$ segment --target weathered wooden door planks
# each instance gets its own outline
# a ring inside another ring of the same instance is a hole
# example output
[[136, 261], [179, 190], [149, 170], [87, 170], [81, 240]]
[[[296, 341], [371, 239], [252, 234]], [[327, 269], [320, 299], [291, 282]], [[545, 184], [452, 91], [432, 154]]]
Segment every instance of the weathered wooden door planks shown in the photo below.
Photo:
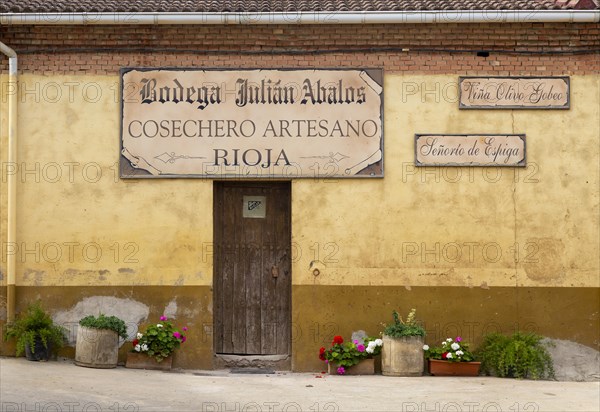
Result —
[[254, 355], [290, 354], [291, 284], [291, 217], [291, 187], [289, 182], [215, 182], [214, 197], [214, 264], [215, 352], [219, 354]]

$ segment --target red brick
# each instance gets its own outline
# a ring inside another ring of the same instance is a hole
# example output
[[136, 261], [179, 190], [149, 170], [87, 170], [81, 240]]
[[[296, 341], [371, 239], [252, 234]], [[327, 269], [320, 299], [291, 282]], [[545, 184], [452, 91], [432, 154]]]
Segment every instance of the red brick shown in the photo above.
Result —
[[[593, 24], [544, 23], [532, 24], [458, 24], [420, 25], [274, 26], [0, 26], [0, 38], [20, 54], [20, 69], [25, 72], [47, 73], [49, 68], [54, 68], [56, 74], [79, 73], [117, 74], [120, 67], [146, 65], [150, 66], [209, 67], [338, 67], [354, 67], [381, 66], [388, 72], [437, 73], [454, 73], [458, 70], [467, 70], [471, 72], [497, 74], [517, 69], [523, 74], [533, 74], [600, 73], [600, 30]], [[596, 51], [585, 54], [515, 54], [510, 51], [546, 52], [590, 49]], [[476, 57], [474, 53], [458, 53], [453, 50], [490, 50], [490, 59]], [[397, 49], [393, 51], [364, 51], [356, 49], [389, 48]], [[86, 52], [64, 52], [70, 48], [86, 48]], [[147, 51], [129, 52], [126, 48], [147, 48]], [[6, 58], [0, 58], [1, 70], [6, 71]], [[313, 50], [324, 51], [343, 50], [339, 52], [312, 54]], [[241, 51], [264, 51], [264, 54], [243, 54]], [[97, 52], [98, 47], [112, 49], [107, 52]], [[197, 50], [205, 53], [190, 53], [184, 50]], [[293, 50], [305, 53], [296, 54], [286, 53]], [[417, 49], [437, 49], [430, 52]], [[50, 50], [37, 53], [33, 50]], [[167, 52], [160, 48], [176, 50]]]

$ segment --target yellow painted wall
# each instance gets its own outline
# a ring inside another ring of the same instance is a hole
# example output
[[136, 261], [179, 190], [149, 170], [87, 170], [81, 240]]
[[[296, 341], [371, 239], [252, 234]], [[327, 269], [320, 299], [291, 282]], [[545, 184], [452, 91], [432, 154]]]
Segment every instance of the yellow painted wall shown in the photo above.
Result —
[[[203, 256], [202, 250], [209, 251], [212, 238], [212, 182], [199, 180], [153, 180], [127, 181], [118, 179], [119, 137], [119, 104], [115, 97], [119, 77], [65, 76], [48, 77], [24, 75], [20, 77], [21, 89], [38, 90], [39, 94], [22, 95], [26, 102], [19, 105], [19, 156], [17, 284], [22, 286], [137, 285], [210, 285], [212, 281], [212, 256]], [[62, 98], [58, 99], [56, 89], [61, 89]], [[97, 102], [97, 90], [102, 92]]]
[[[298, 285], [373, 285], [493, 287], [498, 286], [599, 287], [599, 200], [600, 76], [571, 76], [571, 110], [458, 110], [456, 99], [457, 76], [385, 75], [384, 179], [346, 180], [299, 180], [293, 182], [293, 284]], [[119, 157], [119, 123], [118, 76], [20, 76], [18, 224], [17, 286], [195, 285], [208, 287], [212, 282], [212, 181], [199, 179], [118, 180], [116, 163]], [[415, 133], [526, 133], [528, 168], [414, 168], [413, 142]], [[0, 98], [2, 180], [1, 239], [6, 250], [6, 94]], [[5, 274], [6, 258], [3, 252], [1, 268]]]
[[[293, 228], [295, 241], [304, 244], [320, 243], [320, 254], [306, 253], [294, 267], [294, 277], [297, 284], [322, 284], [491, 287], [496, 286], [599, 286], [599, 240], [598, 177], [600, 126], [599, 76], [571, 76], [571, 110], [458, 110], [455, 90], [456, 76], [417, 76], [387, 75], [385, 81], [385, 178], [381, 181], [366, 180], [316, 184], [308, 180], [294, 183]], [[414, 168], [414, 133], [526, 133], [528, 168]], [[319, 259], [320, 276], [315, 277], [309, 267], [313, 259]], [[326, 262], [327, 254], [336, 251]]]

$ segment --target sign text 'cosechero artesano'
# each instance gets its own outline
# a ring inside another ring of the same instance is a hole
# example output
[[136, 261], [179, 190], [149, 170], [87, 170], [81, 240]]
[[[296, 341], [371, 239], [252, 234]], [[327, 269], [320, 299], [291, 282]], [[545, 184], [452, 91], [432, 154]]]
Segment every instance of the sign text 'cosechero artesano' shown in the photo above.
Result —
[[526, 166], [526, 144], [525, 135], [485, 135], [455, 135], [419, 134], [415, 137], [415, 166], [518, 166], [522, 167]]
[[230, 177], [234, 178], [279, 177], [383, 177], [382, 114], [382, 72], [377, 70], [199, 70], [123, 69], [122, 77], [121, 177]]
[[459, 77], [460, 102], [459, 107], [463, 109], [569, 109], [570, 103], [570, 84], [569, 77]]

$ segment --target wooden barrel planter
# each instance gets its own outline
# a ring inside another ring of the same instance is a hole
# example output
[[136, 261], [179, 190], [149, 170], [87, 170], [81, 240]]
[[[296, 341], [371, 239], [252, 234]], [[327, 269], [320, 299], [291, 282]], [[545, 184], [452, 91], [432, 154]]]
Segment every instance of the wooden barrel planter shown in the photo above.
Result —
[[85, 327], [80, 325], [78, 328], [76, 345], [75, 364], [79, 366], [94, 368], [116, 368], [118, 360], [118, 349], [119, 337], [116, 331], [105, 329], [98, 329]]
[[414, 336], [395, 338], [383, 335], [382, 360], [382, 374], [388, 376], [421, 376], [424, 371], [423, 337], [419, 336]]

